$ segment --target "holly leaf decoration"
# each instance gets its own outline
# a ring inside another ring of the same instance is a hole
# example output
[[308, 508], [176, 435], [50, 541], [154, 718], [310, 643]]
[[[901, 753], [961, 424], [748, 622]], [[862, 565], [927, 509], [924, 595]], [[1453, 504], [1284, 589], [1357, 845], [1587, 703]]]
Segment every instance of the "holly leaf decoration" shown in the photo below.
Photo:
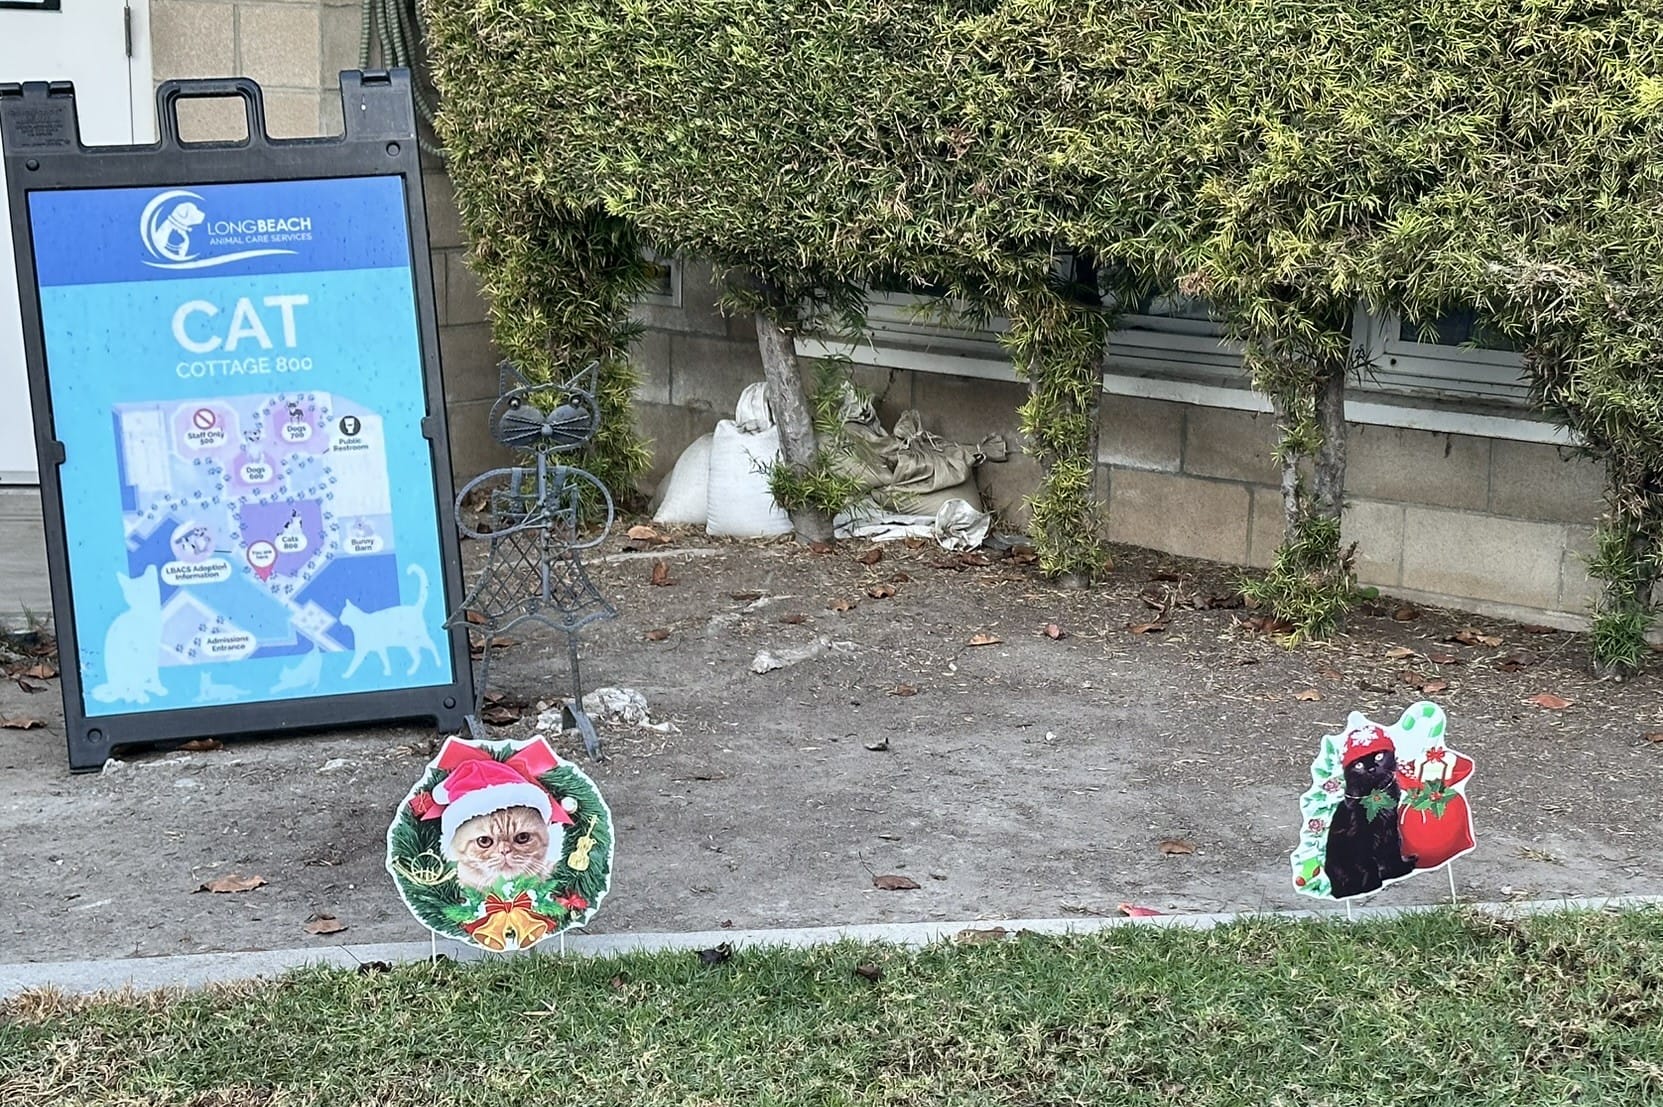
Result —
[[1404, 804], [1410, 809], [1419, 812], [1428, 812], [1435, 818], [1441, 818], [1456, 793], [1443, 782], [1431, 782], [1415, 790], [1405, 798]]
[[1398, 805], [1398, 801], [1386, 789], [1378, 789], [1362, 797], [1361, 801], [1365, 814], [1369, 820], [1373, 821], [1386, 812], [1394, 810]]

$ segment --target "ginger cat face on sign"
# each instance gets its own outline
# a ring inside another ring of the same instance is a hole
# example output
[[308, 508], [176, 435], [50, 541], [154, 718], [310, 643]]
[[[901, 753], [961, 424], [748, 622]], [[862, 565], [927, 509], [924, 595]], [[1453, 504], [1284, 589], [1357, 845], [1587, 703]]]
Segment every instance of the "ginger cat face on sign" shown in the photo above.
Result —
[[458, 827], [450, 845], [457, 860], [457, 879], [462, 885], [479, 890], [488, 890], [502, 879], [524, 875], [546, 878], [551, 871], [550, 828], [539, 812], [530, 807], [516, 806], [469, 819]]

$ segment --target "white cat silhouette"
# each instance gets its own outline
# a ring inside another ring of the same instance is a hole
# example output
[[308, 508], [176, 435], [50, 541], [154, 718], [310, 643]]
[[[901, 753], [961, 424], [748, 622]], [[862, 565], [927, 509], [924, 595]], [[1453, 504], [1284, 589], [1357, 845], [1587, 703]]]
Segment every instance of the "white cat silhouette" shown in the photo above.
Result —
[[347, 600], [339, 620], [354, 633], [354, 655], [342, 678], [350, 678], [370, 653], [377, 655], [387, 676], [393, 675], [388, 650], [395, 647], [407, 650], [412, 655], [408, 675], [416, 674], [421, 665], [423, 652], [430, 653], [436, 665], [443, 664], [425, 620], [424, 611], [429, 591], [428, 577], [421, 566], [412, 564], [406, 572], [417, 577], [419, 584], [418, 596], [413, 604], [392, 606], [373, 612], [366, 612]]
[[201, 672], [199, 682], [199, 690], [196, 703], [219, 703], [230, 702], [247, 698], [248, 692], [233, 685], [216, 683], [208, 672]]
[[282, 667], [278, 680], [271, 690], [273, 694], [293, 690], [314, 688], [321, 678], [322, 658], [321, 650], [313, 649], [302, 656], [295, 664]]
[[91, 691], [92, 698], [104, 703], [122, 701], [146, 704], [151, 696], [166, 696], [167, 690], [159, 678], [159, 651], [162, 633], [161, 605], [156, 566], [150, 565], [137, 577], [116, 576], [129, 609], [116, 616], [105, 632], [103, 658], [107, 679]]

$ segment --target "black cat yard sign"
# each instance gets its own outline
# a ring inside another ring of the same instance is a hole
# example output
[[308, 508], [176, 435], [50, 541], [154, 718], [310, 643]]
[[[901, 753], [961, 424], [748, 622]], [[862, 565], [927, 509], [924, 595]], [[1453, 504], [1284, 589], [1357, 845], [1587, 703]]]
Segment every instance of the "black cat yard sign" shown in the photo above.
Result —
[[[84, 148], [77, 137], [74, 89], [45, 83], [0, 88], [0, 107], [38, 448], [71, 767], [97, 768], [114, 745], [421, 716], [457, 727], [471, 697], [466, 638], [444, 624], [461, 585], [457, 539], [447, 508], [451, 483], [414, 122], [407, 74], [342, 74], [345, 136], [293, 141], [266, 138], [259, 86], [244, 80], [164, 83], [157, 95], [162, 138], [151, 146]], [[243, 101], [250, 137], [236, 145], [180, 142], [176, 109], [181, 98], [219, 96]]]
[[1465, 788], [1475, 769], [1471, 758], [1448, 745], [1444, 711], [1434, 703], [1422, 702], [1410, 706], [1396, 723], [1384, 727], [1353, 711], [1342, 733], [1327, 735], [1312, 766], [1312, 787], [1302, 796], [1300, 841], [1292, 857], [1293, 883], [1301, 894], [1342, 901], [1369, 895], [1394, 882], [1445, 866], [1476, 847]]
[[519, 743], [448, 739], [396, 811], [387, 839], [387, 868], [411, 913], [436, 935], [497, 953], [527, 949], [548, 938], [589, 922], [610, 887], [614, 832], [610, 812], [592, 780], [576, 766], [560, 759], [542, 737]]

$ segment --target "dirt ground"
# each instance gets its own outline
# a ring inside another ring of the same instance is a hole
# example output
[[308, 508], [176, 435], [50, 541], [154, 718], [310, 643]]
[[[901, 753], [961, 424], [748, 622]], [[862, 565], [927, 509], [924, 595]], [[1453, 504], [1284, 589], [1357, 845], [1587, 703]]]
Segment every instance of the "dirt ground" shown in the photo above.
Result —
[[[1430, 697], [1448, 710], [1451, 742], [1478, 762], [1469, 790], [1480, 847], [1455, 870], [1467, 900], [1663, 892], [1655, 813], [1663, 743], [1663, 660], [1626, 685], [1595, 680], [1582, 637], [1382, 601], [1357, 614], [1335, 642], [1289, 650], [1252, 626], [1254, 613], [1227, 606], [1232, 569], [1121, 549], [1111, 581], [1087, 592], [1053, 588], [1021, 554], [965, 556], [901, 545], [852, 542], [820, 554], [789, 542], [722, 544], [693, 533], [646, 552], [603, 547], [592, 574], [620, 612], [585, 638], [587, 683], [637, 689], [670, 732], [603, 724], [608, 759], [588, 766], [615, 812], [619, 841], [613, 889], [591, 930], [666, 930], [1116, 913], [1123, 902], [1178, 912], [1315, 906], [1289, 886], [1288, 861], [1318, 740], [1355, 708], [1388, 723], [1411, 701]], [[382, 869], [388, 818], [435, 746], [432, 730], [406, 725], [274, 740], [227, 740], [220, 750], [130, 752], [106, 774], [68, 774], [55, 686], [34, 695], [0, 683], [0, 717], [40, 717], [46, 729], [0, 730], [0, 833], [8, 875], [0, 885], [0, 961], [92, 958], [425, 938]], [[532, 635], [500, 652], [496, 670], [510, 702], [555, 698], [565, 682], [561, 641]], [[1441, 873], [1390, 888], [1375, 902], [1408, 904], [1448, 896]], [[760, 675], [751, 670], [759, 649], [776, 654], [825, 640], [818, 656]], [[193, 893], [202, 882], [231, 873], [262, 876], [266, 885], [240, 894]], [[349, 929], [335, 939], [310, 938], [302, 927], [314, 913], [335, 914]], [[873, 874], [910, 874], [918, 890], [878, 891]], [[673, 584], [649, 584], [654, 561], [664, 560]], [[1165, 838], [1184, 839], [1194, 853], [1163, 854]], [[1557, 710], [1528, 701], [1544, 693], [1572, 702]], [[536, 710], [504, 732], [529, 734]], [[581, 759], [581, 746], [568, 734], [558, 748]]]

